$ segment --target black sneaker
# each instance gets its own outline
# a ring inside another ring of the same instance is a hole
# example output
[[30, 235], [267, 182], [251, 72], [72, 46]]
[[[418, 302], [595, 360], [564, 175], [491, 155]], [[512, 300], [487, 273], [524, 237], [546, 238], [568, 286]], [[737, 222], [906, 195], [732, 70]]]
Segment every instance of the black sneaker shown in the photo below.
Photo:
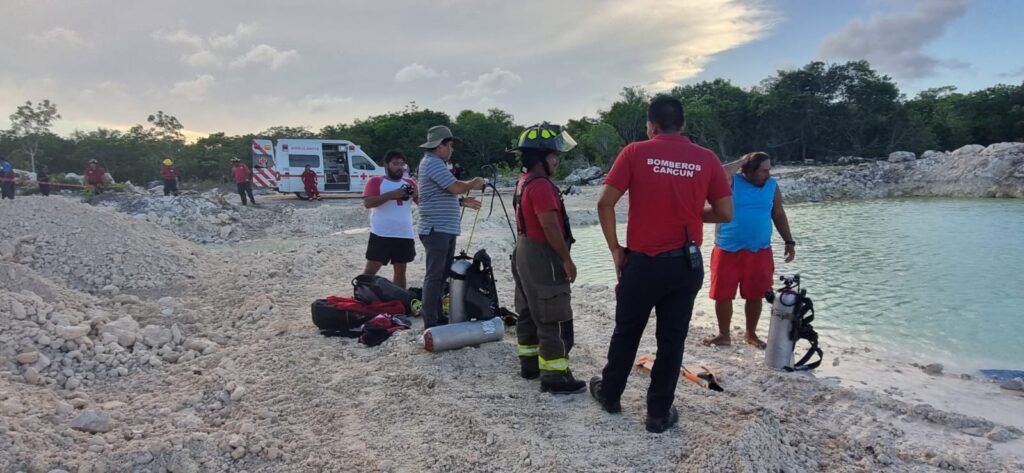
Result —
[[572, 394], [581, 393], [586, 390], [586, 383], [582, 381], [576, 380], [570, 372], [566, 372], [557, 376], [542, 377], [541, 382], [541, 392], [546, 392], [554, 394]]
[[661, 433], [667, 430], [677, 423], [679, 419], [678, 410], [672, 405], [667, 416], [656, 418], [649, 415], [646, 420], [646, 431], [653, 433]]
[[602, 384], [602, 380], [600, 376], [595, 376], [590, 379], [589, 386], [591, 395], [601, 406], [603, 410], [609, 413], [617, 413], [621, 412], [621, 405], [619, 400], [612, 401], [605, 398], [601, 390]]
[[520, 357], [521, 370], [520, 374], [522, 378], [531, 380], [538, 378], [540, 375], [538, 357]]

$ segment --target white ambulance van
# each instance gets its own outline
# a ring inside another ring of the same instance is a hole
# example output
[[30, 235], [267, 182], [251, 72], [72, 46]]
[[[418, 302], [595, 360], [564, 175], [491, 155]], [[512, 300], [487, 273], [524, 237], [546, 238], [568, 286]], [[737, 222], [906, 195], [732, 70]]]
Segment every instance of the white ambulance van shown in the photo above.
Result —
[[319, 192], [327, 194], [333, 193], [361, 192], [371, 177], [386, 174], [385, 168], [375, 162], [358, 146], [347, 140], [295, 139], [280, 139], [274, 144], [270, 139], [254, 139], [251, 143], [253, 178], [254, 187], [270, 188], [282, 193], [293, 193], [301, 199], [306, 199], [305, 188], [301, 176], [307, 164], [318, 174], [317, 184]]

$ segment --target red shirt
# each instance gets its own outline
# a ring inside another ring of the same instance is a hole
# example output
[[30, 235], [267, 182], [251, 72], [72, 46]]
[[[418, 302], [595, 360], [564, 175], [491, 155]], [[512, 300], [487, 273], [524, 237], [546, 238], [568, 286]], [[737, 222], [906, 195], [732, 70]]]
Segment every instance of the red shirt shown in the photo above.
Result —
[[[523, 216], [523, 222], [518, 222], [519, 211], [517, 211], [517, 225], [519, 232], [532, 240], [539, 242], [548, 242], [540, 222], [538, 215], [546, 212], [555, 211], [560, 236], [565, 234], [563, 212], [558, 189], [550, 180], [538, 177], [533, 179], [527, 187], [522, 191], [519, 205]], [[526, 173], [520, 178], [517, 188], [521, 188], [527, 179], [533, 175]]]
[[316, 172], [311, 169], [305, 171], [300, 175], [305, 185], [309, 186], [316, 187], [317, 181], [317, 176]]
[[684, 245], [687, 236], [700, 246], [702, 242], [703, 223], [702, 214], [705, 204], [732, 195], [721, 163], [712, 151], [696, 145], [684, 136], [659, 134], [650, 140], [632, 143], [624, 148], [617, 157], [604, 183], [624, 193], [630, 191], [627, 228], [627, 244], [631, 250], [653, 256], [660, 253], [680, 248]]
[[160, 170], [160, 175], [162, 179], [167, 180], [172, 180], [177, 178], [176, 169], [172, 166], [162, 166]]
[[106, 174], [106, 170], [100, 166], [96, 166], [95, 168], [91, 167], [87, 167], [84, 172], [85, 177], [88, 184], [102, 184], [104, 181], [104, 175]]
[[250, 173], [248, 166], [244, 164], [238, 164], [240, 165], [232, 166], [232, 171], [231, 171], [236, 183], [244, 183], [249, 181]]

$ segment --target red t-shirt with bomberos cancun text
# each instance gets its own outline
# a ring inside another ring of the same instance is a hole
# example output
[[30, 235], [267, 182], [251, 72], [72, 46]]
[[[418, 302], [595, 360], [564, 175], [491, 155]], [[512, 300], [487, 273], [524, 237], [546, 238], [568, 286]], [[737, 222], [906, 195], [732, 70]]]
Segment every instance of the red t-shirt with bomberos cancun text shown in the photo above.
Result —
[[683, 247], [688, 235], [696, 244], [701, 245], [703, 228], [702, 215], [705, 204], [731, 195], [731, 190], [719, 159], [712, 151], [694, 144], [685, 136], [660, 134], [649, 140], [629, 144], [618, 155], [604, 183], [624, 193], [629, 191], [629, 203], [626, 241], [630, 250], [652, 256]]
[[[542, 178], [534, 178], [526, 188], [521, 191], [520, 207], [523, 217], [523, 222], [517, 222], [517, 226], [526, 226], [518, 230], [531, 240], [539, 242], [547, 242], [546, 238], [538, 216], [546, 212], [555, 211], [560, 235], [564, 235], [564, 219], [562, 213], [562, 208], [557, 187], [549, 180]], [[528, 173], [522, 176], [517, 187], [521, 189], [526, 180], [532, 176]]]

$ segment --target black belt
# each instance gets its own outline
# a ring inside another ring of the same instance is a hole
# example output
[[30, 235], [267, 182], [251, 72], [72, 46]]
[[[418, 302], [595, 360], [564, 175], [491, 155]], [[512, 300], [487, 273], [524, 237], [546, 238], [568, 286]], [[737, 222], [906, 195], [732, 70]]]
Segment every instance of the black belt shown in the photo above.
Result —
[[[671, 258], [687, 256], [683, 248], [679, 248], [654, 255], [652, 256], [641, 253], [637, 253], [642, 255], [654, 258]], [[626, 249], [631, 253], [636, 253], [636, 252]]]

